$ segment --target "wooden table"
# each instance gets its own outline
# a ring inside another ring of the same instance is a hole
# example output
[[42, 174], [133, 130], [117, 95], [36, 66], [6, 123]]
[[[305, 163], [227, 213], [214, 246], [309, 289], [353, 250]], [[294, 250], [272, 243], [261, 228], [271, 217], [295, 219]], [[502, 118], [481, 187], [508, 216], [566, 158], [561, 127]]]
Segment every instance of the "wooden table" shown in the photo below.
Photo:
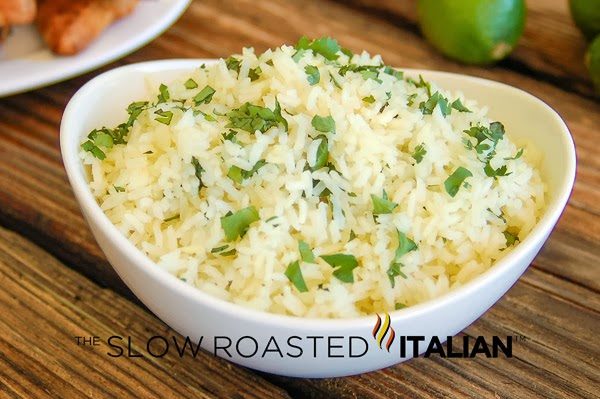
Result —
[[[248, 398], [313, 397], [317, 398], [470, 397], [476, 398], [599, 397], [600, 265], [600, 104], [594, 94], [582, 62], [585, 43], [569, 17], [566, 0], [530, 0], [526, 33], [512, 57], [489, 69], [461, 65], [443, 58], [420, 37], [413, 2], [385, 0], [317, 1], [196, 0], [177, 24], [151, 44], [102, 70], [43, 89], [0, 100], [0, 392], [1, 397], [23, 397]], [[221, 57], [240, 51], [242, 46], [253, 46], [259, 51], [285, 43], [293, 43], [303, 34], [314, 37], [332, 35], [350, 49], [382, 54], [388, 64], [460, 72], [501, 81], [525, 89], [547, 102], [564, 117], [574, 136], [578, 154], [577, 181], [568, 206], [546, 246], [519, 282], [487, 313], [463, 332], [470, 335], [518, 335], [526, 338], [515, 343], [513, 359], [465, 359], [421, 358], [384, 370], [350, 378], [315, 380], [283, 378], [249, 371], [202, 352], [197, 358], [109, 358], [102, 349], [76, 345], [74, 336], [130, 335], [141, 342], [154, 335], [176, 334], [139, 304], [112, 270], [96, 244], [76, 204], [65, 175], [58, 146], [59, 121], [67, 101], [80, 86], [98, 73], [119, 65], [160, 58]]]

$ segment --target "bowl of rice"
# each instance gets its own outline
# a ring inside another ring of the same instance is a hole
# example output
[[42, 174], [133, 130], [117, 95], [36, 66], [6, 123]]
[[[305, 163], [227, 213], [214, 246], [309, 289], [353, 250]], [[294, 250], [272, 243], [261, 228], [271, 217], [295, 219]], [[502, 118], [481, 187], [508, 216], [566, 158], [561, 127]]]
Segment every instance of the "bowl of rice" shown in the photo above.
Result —
[[[496, 82], [450, 73], [400, 69], [385, 65], [380, 56], [352, 53], [330, 38], [302, 39], [294, 46], [282, 46], [259, 54], [250, 48], [226, 59], [154, 61], [120, 67], [93, 78], [76, 93], [67, 106], [61, 126], [61, 149], [68, 176], [85, 218], [110, 263], [139, 299], [162, 320], [212, 353], [251, 368], [289, 376], [328, 377], [354, 374], [385, 367], [418, 355], [432, 336], [444, 341], [476, 320], [512, 286], [538, 253], [566, 205], [575, 177], [575, 152], [571, 136], [560, 116], [542, 101], [521, 90]], [[425, 337], [412, 355], [395, 349], [402, 336]]]

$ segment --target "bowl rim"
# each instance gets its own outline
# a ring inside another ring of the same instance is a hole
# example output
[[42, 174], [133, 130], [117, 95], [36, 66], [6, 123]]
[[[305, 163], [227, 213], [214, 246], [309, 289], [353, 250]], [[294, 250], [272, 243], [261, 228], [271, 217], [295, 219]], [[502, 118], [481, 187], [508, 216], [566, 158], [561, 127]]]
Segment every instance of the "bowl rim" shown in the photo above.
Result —
[[[194, 69], [203, 63], [214, 63], [217, 59], [172, 59], [136, 63], [114, 68], [95, 77], [86, 83], [73, 95], [64, 111], [60, 128], [60, 144], [63, 161], [70, 183], [79, 204], [87, 218], [87, 222], [99, 229], [122, 252], [129, 258], [134, 265], [155, 280], [159, 280], [170, 290], [176, 291], [189, 299], [234, 317], [270, 325], [284, 324], [290, 328], [322, 330], [326, 328], [340, 330], [351, 327], [371, 327], [374, 314], [348, 318], [319, 318], [277, 314], [246, 307], [211, 295], [182, 281], [167, 271], [160, 268], [122, 234], [101, 209], [94, 197], [84, 176], [78, 149], [83, 133], [78, 122], [78, 109], [89, 101], [97, 87], [126, 76], [130, 73], [155, 73], [169, 71], [177, 72]], [[436, 77], [460, 79], [510, 92], [524, 101], [532, 101], [541, 106], [559, 127], [565, 167], [563, 175], [557, 186], [556, 194], [546, 206], [543, 215], [526, 237], [504, 257], [494, 263], [485, 271], [463, 285], [430, 300], [402, 309], [388, 312], [394, 323], [426, 315], [449, 303], [464, 299], [478, 289], [491, 283], [517, 265], [517, 260], [529, 254], [550, 233], [565, 208], [573, 187], [576, 171], [576, 153], [572, 136], [566, 124], [556, 111], [539, 98], [523, 90], [500, 82], [473, 76], [433, 70], [398, 68], [410, 74], [427, 76], [434, 81]]]

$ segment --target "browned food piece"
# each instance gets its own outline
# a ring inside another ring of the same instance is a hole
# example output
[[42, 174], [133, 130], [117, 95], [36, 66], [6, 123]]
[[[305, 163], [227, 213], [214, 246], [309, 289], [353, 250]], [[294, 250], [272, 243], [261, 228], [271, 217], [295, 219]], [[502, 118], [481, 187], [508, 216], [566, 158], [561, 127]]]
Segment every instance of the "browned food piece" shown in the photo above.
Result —
[[0, 0], [0, 29], [9, 25], [24, 24], [33, 22], [36, 14], [36, 4], [35, 0]]
[[56, 54], [69, 55], [77, 53], [86, 47], [108, 26], [114, 21], [130, 13], [137, 4], [139, 0], [38, 0], [38, 14], [36, 19], [39, 30], [46, 43]]

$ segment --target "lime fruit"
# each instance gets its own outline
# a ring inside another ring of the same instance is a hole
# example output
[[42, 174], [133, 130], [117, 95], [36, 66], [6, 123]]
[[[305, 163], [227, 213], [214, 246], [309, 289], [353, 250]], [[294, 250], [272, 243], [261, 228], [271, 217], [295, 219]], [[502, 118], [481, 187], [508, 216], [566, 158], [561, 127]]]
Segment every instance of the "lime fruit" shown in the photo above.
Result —
[[571, 13], [576, 24], [588, 39], [591, 39], [600, 33], [600, 0], [570, 0], [570, 7]]
[[595, 86], [598, 93], [600, 93], [600, 34], [595, 39], [590, 45], [586, 55], [586, 63], [590, 73], [593, 82]]
[[444, 54], [449, 57], [465, 63], [474, 64], [490, 64], [500, 60], [507, 56], [513, 49], [523, 32], [525, 21], [526, 9], [524, 0], [418, 0], [418, 12], [421, 29], [427, 40]]

